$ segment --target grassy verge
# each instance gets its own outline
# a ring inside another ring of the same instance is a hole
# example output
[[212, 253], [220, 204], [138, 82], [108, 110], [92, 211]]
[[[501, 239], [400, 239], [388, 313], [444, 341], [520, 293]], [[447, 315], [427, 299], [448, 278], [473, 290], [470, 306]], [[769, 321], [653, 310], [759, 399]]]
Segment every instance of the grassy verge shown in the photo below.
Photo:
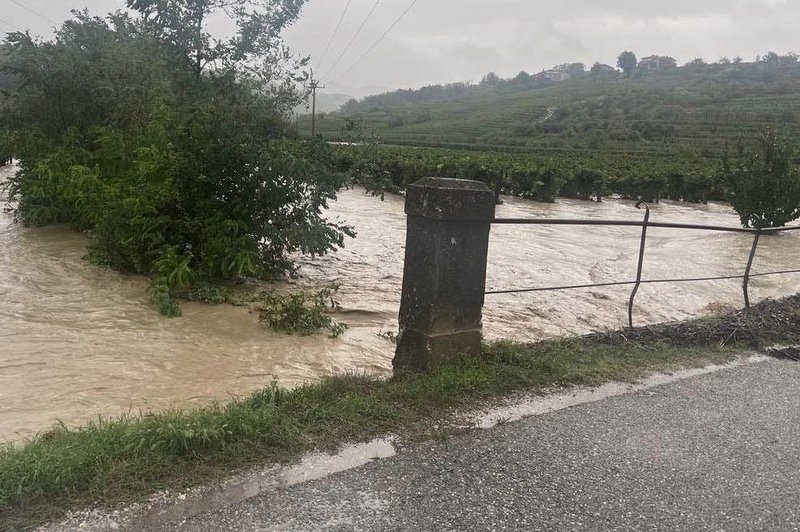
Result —
[[[446, 420], [457, 409], [474, 407], [514, 392], [544, 393], [555, 386], [596, 385], [613, 380], [632, 381], [660, 371], [726, 362], [743, 353], [747, 346], [767, 341], [791, 340], [800, 328], [800, 299], [791, 298], [764, 308], [767, 315], [758, 314], [758, 309], [694, 323], [708, 333], [685, 342], [670, 336], [668, 327], [628, 331], [631, 340], [617, 333], [534, 344], [498, 343], [487, 347], [483, 357], [460, 361], [423, 376], [383, 380], [360, 376], [335, 377], [288, 392], [271, 386], [242, 401], [210, 406], [189, 412], [168, 412], [93, 424], [78, 430], [56, 429], [23, 446], [0, 449], [0, 529], [21, 528], [61, 516], [65, 511], [96, 504], [108, 505], [137, 500], [163, 488], [180, 489], [230, 475], [230, 471], [258, 464], [286, 461], [312, 449], [330, 449], [343, 442], [363, 441], [392, 431], [408, 436], [426, 434], [432, 420]], [[752, 325], [737, 344], [730, 324]]]

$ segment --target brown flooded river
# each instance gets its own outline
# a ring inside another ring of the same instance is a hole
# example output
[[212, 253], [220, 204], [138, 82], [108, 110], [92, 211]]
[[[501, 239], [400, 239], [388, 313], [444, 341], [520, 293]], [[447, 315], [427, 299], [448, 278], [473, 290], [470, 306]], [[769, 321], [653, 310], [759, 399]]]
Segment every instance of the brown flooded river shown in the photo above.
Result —
[[[244, 395], [275, 380], [288, 387], [324, 375], [352, 371], [389, 374], [394, 347], [378, 333], [397, 330], [405, 225], [402, 197], [388, 197], [384, 203], [357, 190], [343, 192], [329, 213], [356, 227], [359, 236], [336, 254], [303, 263], [301, 286], [320, 286], [332, 282], [340, 283], [338, 319], [351, 326], [342, 338], [286, 336], [260, 327], [257, 315], [239, 307], [183, 304], [184, 316], [175, 320], [161, 317], [147, 299], [147, 280], [100, 269], [84, 261], [86, 238], [64, 227], [24, 228], [14, 223], [12, 214], [0, 214], [0, 440], [21, 440], [51, 426], [57, 419], [74, 426], [100, 416], [185, 406]], [[489, 289], [500, 289], [627, 280], [635, 276], [639, 228], [528, 226], [497, 226], [492, 229], [488, 278]], [[488, 296], [483, 318], [488, 338], [538, 339], [625, 325], [629, 286], [564, 292]], [[648, 243], [644, 277], [655, 278], [742, 274], [751, 244], [749, 235], [652, 229]], [[638, 324], [685, 318], [743, 304], [739, 281], [717, 281], [691, 284], [642, 286], [634, 315]], [[612, 200], [599, 204], [563, 199], [553, 206], [508, 197], [497, 213], [503, 217], [642, 218], [631, 202]], [[738, 218], [728, 205], [663, 204], [653, 206], [652, 220], [737, 226]], [[800, 233], [763, 238], [753, 272], [800, 267]], [[754, 279], [751, 294], [754, 300], [796, 292], [800, 275]]]

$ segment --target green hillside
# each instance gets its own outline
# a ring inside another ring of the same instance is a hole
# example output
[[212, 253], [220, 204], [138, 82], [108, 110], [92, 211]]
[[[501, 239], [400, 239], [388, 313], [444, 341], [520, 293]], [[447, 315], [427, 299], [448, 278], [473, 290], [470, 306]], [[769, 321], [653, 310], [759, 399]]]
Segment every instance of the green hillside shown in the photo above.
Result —
[[[422, 176], [435, 175], [481, 180], [507, 193], [542, 201], [554, 201], [557, 196], [596, 198], [611, 194], [653, 201], [663, 198], [701, 202], [730, 198], [729, 175], [741, 163], [740, 148], [752, 153], [766, 129], [777, 129], [782, 142], [796, 146], [800, 140], [800, 66], [795, 55], [770, 54], [756, 63], [727, 62], [709, 65], [698, 61], [686, 66], [655, 70], [640, 69], [627, 76], [608, 67], [595, 74], [585, 72], [582, 64], [569, 65], [535, 76], [524, 73], [506, 81], [490, 73], [478, 85], [456, 84], [397, 91], [346, 103], [340, 112], [318, 116], [317, 128], [325, 139], [349, 142], [335, 147], [338, 167], [371, 190], [400, 190]], [[309, 134], [308, 118], [300, 122], [300, 133]]]
[[[516, 91], [509, 87], [512, 79], [449, 91], [447, 87], [397, 92], [367, 98], [358, 103], [346, 105], [342, 112], [324, 115], [318, 122], [318, 131], [331, 141], [352, 139], [349, 129], [360, 129], [386, 143], [512, 150], [547, 156], [620, 153], [643, 156], [700, 158], [719, 157], [725, 147], [753, 137], [766, 127], [781, 127], [794, 137], [800, 130], [800, 64], [793, 62], [759, 62], [755, 63], [696, 65], [661, 71], [640, 71], [630, 77], [613, 73], [580, 76], [569, 80]], [[309, 132], [307, 117], [300, 124], [300, 132]]]

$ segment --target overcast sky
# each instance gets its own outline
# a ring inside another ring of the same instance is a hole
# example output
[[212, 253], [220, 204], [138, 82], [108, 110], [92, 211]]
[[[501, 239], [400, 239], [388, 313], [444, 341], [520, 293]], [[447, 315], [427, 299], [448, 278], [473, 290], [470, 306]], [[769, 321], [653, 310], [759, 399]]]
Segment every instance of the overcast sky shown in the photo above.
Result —
[[[800, 0], [418, 0], [400, 23], [360, 62], [351, 68], [409, 6], [412, 0], [381, 0], [348, 51], [342, 53], [377, 0], [350, 0], [350, 6], [326, 57], [322, 56], [348, 0], [309, 0], [299, 21], [284, 34], [295, 53], [311, 55], [316, 72], [328, 86], [327, 90], [360, 96], [376, 90], [457, 81], [477, 81], [490, 70], [508, 78], [521, 70], [536, 72], [561, 62], [603, 62], [614, 64], [620, 51], [631, 49], [640, 57], [654, 53], [672, 55], [682, 63], [699, 56], [709, 60], [740, 55], [747, 60], [771, 50], [779, 52], [800, 51], [797, 26], [800, 21]], [[52, 21], [64, 20], [70, 8], [87, 7], [98, 14], [124, 6], [124, 0], [0, 0], [0, 31], [10, 30], [9, 24], [46, 36], [51, 33]], [[15, 4], [23, 4], [35, 14]]]

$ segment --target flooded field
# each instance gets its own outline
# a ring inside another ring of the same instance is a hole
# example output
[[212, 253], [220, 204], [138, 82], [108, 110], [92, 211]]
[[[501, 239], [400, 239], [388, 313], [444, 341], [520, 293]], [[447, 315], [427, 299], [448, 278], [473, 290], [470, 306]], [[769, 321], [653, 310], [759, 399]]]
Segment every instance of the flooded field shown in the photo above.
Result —
[[[0, 439], [21, 440], [51, 426], [58, 418], [71, 425], [124, 412], [187, 406], [244, 395], [275, 380], [288, 387], [325, 375], [350, 371], [389, 374], [394, 346], [379, 334], [397, 329], [405, 231], [402, 197], [387, 197], [383, 203], [359, 190], [344, 191], [328, 213], [354, 226], [359, 233], [343, 250], [324, 258], [303, 261], [298, 286], [313, 287], [339, 283], [337, 319], [351, 326], [345, 336], [335, 340], [323, 336], [297, 337], [272, 332], [258, 324], [258, 315], [240, 307], [183, 304], [184, 316], [177, 319], [162, 318], [148, 300], [146, 280], [100, 269], [84, 261], [87, 238], [64, 227], [22, 228], [9, 212], [0, 215]], [[635, 278], [639, 229], [613, 227], [497, 226], [492, 229], [488, 277], [490, 290], [627, 280]], [[629, 286], [575, 291], [488, 296], [483, 318], [488, 338], [539, 339], [625, 325]], [[652, 229], [648, 244], [644, 278], [741, 275], [753, 240], [747, 235]], [[742, 306], [740, 281], [718, 281], [692, 284], [642, 286], [634, 315], [638, 324], [679, 319]], [[599, 204], [564, 199], [552, 206], [508, 197], [498, 209], [498, 216], [642, 219], [632, 202], [612, 200]], [[653, 206], [652, 220], [737, 226], [738, 218], [729, 206], [665, 203]], [[800, 233], [763, 237], [754, 272], [797, 268], [800, 264]], [[754, 300], [797, 292], [800, 275], [754, 279], [751, 294]]]

